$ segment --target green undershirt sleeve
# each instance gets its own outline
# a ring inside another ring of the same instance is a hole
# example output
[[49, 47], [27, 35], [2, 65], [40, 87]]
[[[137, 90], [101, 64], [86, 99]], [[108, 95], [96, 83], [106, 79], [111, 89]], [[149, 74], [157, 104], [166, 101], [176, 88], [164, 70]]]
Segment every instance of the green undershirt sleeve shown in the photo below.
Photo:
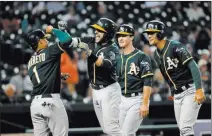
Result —
[[67, 43], [73, 40], [72, 39], [72, 38], [69, 34], [58, 29], [53, 28], [52, 33], [53, 31], [53, 33], [59, 40], [61, 44]]
[[196, 90], [202, 88], [201, 80], [201, 76], [198, 66], [194, 60], [193, 59], [187, 63], [187, 65], [189, 68], [191, 72], [194, 82], [196, 89]]

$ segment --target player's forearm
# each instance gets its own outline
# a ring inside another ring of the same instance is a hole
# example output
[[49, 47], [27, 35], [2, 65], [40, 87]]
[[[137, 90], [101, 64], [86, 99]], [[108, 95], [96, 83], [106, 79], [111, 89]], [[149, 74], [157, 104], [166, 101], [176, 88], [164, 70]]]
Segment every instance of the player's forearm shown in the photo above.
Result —
[[197, 91], [197, 89], [201, 89], [202, 88], [201, 79], [201, 75], [198, 67], [195, 61], [194, 60], [190, 60], [192, 61], [188, 62], [188, 66], [191, 72], [194, 82], [196, 89]]
[[99, 66], [109, 69], [113, 66], [112, 61], [111, 61], [107, 59], [103, 59], [100, 57], [98, 57], [97, 61], [94, 63], [98, 66]]
[[52, 34], [54, 34], [59, 40], [61, 44], [70, 43], [72, 42], [72, 38], [68, 33], [64, 32], [61, 30], [54, 28], [52, 30]]
[[92, 62], [95, 63], [96, 66], [100, 67], [101, 65], [101, 67], [110, 68], [112, 67], [112, 62], [110, 60], [106, 60], [104, 59], [100, 56], [98, 57], [92, 53], [91, 54], [89, 57]]
[[151, 93], [152, 84], [153, 78], [153, 76], [148, 76], [144, 78], [143, 77], [144, 82], [143, 93], [143, 103], [144, 105], [148, 105]]
[[144, 86], [143, 89], [143, 105], [148, 105], [149, 103], [149, 101], [151, 93], [151, 87], [149, 86]]

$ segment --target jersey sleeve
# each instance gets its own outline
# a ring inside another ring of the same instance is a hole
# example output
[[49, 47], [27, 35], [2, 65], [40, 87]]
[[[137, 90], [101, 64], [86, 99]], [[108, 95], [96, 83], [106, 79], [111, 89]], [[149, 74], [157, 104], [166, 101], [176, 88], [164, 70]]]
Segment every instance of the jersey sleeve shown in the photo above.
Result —
[[110, 68], [114, 66], [117, 67], [117, 63], [120, 57], [120, 53], [118, 49], [119, 48], [116, 48], [113, 44], [113, 49], [108, 52], [106, 56], [107, 57], [103, 59], [103, 62], [102, 67]]
[[186, 47], [187, 46], [185, 46], [181, 44], [180, 44], [174, 48], [174, 52], [175, 52], [177, 56], [180, 61], [181, 63], [182, 61], [183, 66], [185, 64], [192, 59], [193, 59], [193, 58], [189, 52], [188, 51]]
[[150, 57], [145, 54], [142, 56], [142, 59], [140, 63], [141, 78], [144, 78], [148, 76], [153, 76], [153, 72], [152, 65]]

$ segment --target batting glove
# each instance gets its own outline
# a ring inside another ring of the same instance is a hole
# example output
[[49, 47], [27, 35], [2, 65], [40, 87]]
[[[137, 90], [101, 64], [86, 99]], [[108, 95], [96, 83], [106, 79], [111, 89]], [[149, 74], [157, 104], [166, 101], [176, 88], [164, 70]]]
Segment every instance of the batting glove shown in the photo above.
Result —
[[58, 24], [58, 29], [62, 30], [62, 31], [66, 30], [67, 26], [67, 22], [65, 21], [59, 21]]

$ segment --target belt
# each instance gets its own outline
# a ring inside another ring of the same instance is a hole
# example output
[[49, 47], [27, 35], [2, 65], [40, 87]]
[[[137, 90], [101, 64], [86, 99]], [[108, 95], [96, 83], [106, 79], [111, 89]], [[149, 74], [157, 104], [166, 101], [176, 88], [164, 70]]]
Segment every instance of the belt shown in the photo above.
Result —
[[140, 92], [136, 92], [134, 93], [130, 93], [124, 94], [122, 93], [123, 96], [128, 97], [141, 96], [143, 94]]
[[108, 86], [109, 85], [99, 85], [91, 84], [91, 87], [96, 90], [99, 90], [104, 88]]
[[174, 94], [178, 94], [181, 93], [191, 87], [189, 84], [187, 84], [181, 87], [177, 88], [177, 90], [174, 90]]
[[38, 95], [32, 96], [32, 99], [37, 98], [52, 98], [52, 95], [50, 94], [41, 94], [43, 95]]

